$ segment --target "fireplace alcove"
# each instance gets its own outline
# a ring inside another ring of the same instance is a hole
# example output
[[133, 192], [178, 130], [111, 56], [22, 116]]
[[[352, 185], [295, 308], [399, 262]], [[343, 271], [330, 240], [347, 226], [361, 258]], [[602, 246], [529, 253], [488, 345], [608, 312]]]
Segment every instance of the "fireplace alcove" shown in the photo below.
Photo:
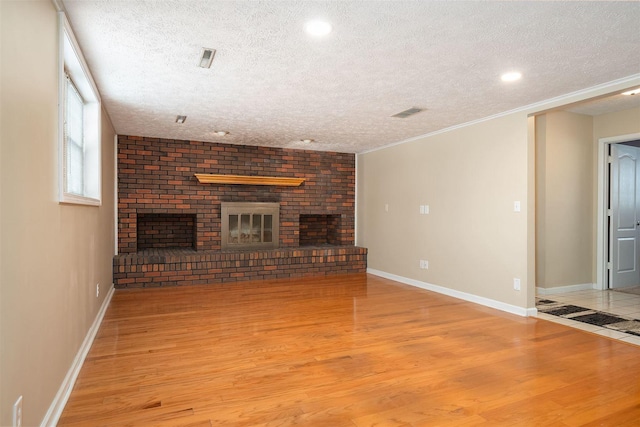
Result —
[[183, 213], [176, 214], [162, 213], [139, 213], [136, 218], [137, 222], [137, 247], [138, 251], [150, 249], [172, 249], [179, 248], [196, 250], [196, 229], [197, 217], [195, 214]]
[[303, 247], [310, 246], [336, 246], [341, 244], [340, 239], [341, 215], [331, 214], [301, 214], [299, 217], [299, 245]]

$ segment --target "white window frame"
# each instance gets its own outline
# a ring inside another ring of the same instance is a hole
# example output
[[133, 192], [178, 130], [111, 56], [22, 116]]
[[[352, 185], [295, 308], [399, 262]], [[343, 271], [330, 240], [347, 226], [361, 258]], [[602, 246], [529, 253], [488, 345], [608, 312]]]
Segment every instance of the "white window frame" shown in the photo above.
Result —
[[[64, 13], [60, 11], [59, 16], [59, 179], [59, 202], [64, 203], [97, 206], [101, 206], [101, 101], [97, 88], [67, 19]], [[67, 153], [65, 129], [67, 75], [84, 101], [83, 114], [83, 179], [84, 183], [82, 194], [76, 194], [67, 191]]]

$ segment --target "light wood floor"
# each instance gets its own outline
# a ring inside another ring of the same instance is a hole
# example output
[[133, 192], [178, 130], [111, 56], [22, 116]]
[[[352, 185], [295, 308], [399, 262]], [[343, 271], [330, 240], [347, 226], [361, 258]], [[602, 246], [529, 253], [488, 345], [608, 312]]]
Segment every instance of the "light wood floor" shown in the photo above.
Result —
[[117, 291], [58, 425], [209, 426], [551, 426], [640, 426], [640, 347], [613, 340], [535, 318], [523, 318], [372, 276], [351, 275], [325, 278], [193, 287]]

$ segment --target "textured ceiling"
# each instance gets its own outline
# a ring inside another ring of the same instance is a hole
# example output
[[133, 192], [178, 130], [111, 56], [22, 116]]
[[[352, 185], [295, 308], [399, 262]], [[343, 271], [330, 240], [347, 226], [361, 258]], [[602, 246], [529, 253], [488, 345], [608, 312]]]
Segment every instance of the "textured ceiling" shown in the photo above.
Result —
[[[126, 134], [242, 144], [352, 152], [365, 151], [607, 82], [640, 73], [640, 2], [570, 2], [358, 1], [134, 1], [63, 0], [68, 16], [118, 134]], [[314, 38], [304, 33], [304, 23], [317, 17], [330, 21], [334, 30], [325, 38]], [[202, 46], [218, 50], [211, 69], [197, 68]], [[521, 71], [524, 79], [507, 85], [500, 80], [500, 74], [512, 70]], [[427, 109], [404, 120], [390, 116], [414, 106]], [[175, 124], [176, 114], [189, 116], [183, 125]], [[231, 132], [225, 138], [214, 135], [216, 129]], [[299, 139], [315, 139], [313, 143], [299, 143]]]

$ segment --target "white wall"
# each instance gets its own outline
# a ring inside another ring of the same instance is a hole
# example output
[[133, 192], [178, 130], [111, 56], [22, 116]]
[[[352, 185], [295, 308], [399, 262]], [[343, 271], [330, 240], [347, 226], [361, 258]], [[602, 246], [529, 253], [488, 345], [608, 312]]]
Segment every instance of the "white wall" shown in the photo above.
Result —
[[[0, 189], [1, 201], [0, 228], [2, 237], [0, 251], [1, 297], [0, 306], [0, 425], [11, 425], [11, 407], [18, 396], [23, 395], [23, 425], [36, 425], [40, 423], [53, 400], [112, 283], [112, 260], [114, 244], [114, 183], [113, 151], [114, 131], [105, 113], [102, 118], [102, 207], [92, 207], [58, 204], [58, 94], [57, 13], [51, 1], [4, 1], [0, 3], [1, 41], [1, 112]], [[98, 299], [95, 294], [97, 282], [101, 284], [102, 293]]]

